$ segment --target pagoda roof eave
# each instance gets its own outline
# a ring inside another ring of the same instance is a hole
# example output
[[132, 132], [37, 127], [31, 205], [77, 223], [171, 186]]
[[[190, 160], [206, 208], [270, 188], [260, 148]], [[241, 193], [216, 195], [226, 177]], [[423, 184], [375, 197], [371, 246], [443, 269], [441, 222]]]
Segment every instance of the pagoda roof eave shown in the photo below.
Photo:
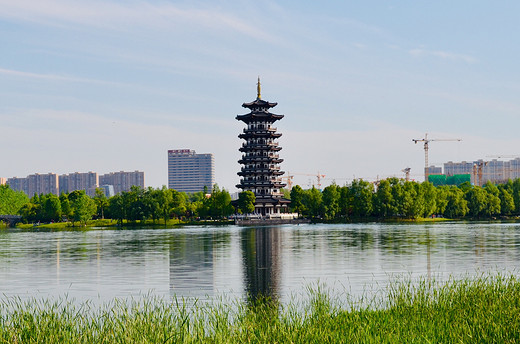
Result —
[[255, 202], [255, 204], [268, 203], [291, 204], [291, 200], [284, 198], [277, 198], [273, 197], [265, 198], [261, 198], [261, 195]]
[[270, 102], [260, 99], [257, 98], [255, 101], [247, 103], [243, 103], [242, 106], [242, 107], [247, 108], [249, 108], [257, 106], [263, 107], [267, 107], [272, 108], [270, 107], [274, 107], [278, 104], [275, 102]]
[[248, 113], [250, 114], [238, 115], [237, 114], [236, 119], [239, 120], [246, 121], [256, 119], [269, 120], [274, 120], [274, 121], [282, 119], [285, 116], [271, 113]]

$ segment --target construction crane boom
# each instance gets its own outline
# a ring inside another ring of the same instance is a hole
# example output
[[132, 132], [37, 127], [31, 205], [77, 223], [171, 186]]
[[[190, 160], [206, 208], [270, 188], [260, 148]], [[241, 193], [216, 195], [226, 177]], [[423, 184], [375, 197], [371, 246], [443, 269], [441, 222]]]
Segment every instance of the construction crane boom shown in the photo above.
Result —
[[519, 158], [520, 156], [520, 155], [488, 155], [485, 157], [490, 158], [502, 159], [507, 158]]
[[462, 141], [462, 139], [429, 139], [428, 137], [428, 133], [425, 133], [425, 137], [421, 139], [412, 139], [412, 141], [416, 144], [419, 142], [424, 142], [425, 160], [425, 181], [428, 181], [429, 171], [428, 155], [429, 145], [428, 147], [429, 142], [436, 141]]
[[287, 180], [287, 184], [289, 188], [289, 191], [292, 187], [292, 179], [293, 179], [295, 175], [310, 176], [316, 177], [317, 179], [317, 183], [318, 189], [321, 189], [321, 180], [327, 176], [318, 172], [317, 174], [299, 173], [291, 173], [287, 172], [287, 176], [282, 177], [282, 179], [286, 179]]

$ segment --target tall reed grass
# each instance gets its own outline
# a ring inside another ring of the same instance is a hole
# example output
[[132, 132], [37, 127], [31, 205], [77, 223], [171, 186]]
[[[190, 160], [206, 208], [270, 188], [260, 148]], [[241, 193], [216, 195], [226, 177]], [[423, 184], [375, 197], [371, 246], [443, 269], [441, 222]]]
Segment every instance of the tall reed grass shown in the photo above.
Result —
[[381, 301], [368, 305], [352, 301], [342, 305], [331, 299], [330, 294], [317, 288], [312, 289], [302, 305], [295, 301], [283, 306], [273, 300], [261, 299], [248, 302], [237, 301], [233, 303], [220, 302], [201, 305], [183, 300], [165, 300], [150, 296], [135, 300], [114, 300], [102, 306], [95, 306], [89, 302], [79, 304], [69, 300], [22, 300], [18, 298], [4, 298], [0, 305], [0, 343], [351, 343], [520, 343], [520, 279], [513, 275], [494, 275], [437, 283], [423, 280], [417, 283], [409, 281], [394, 282]]

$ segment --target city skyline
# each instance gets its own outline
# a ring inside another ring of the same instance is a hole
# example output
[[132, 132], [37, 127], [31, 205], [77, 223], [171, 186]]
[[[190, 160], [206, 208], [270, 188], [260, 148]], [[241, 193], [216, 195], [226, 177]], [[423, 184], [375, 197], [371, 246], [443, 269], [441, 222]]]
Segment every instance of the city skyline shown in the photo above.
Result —
[[520, 140], [515, 130], [520, 120], [519, 80], [516, 62], [519, 54], [516, 34], [520, 26], [515, 17], [520, 5], [511, 1], [497, 4], [469, 1], [445, 3], [371, 1], [360, 3], [326, 2], [217, 2], [88, 1], [44, 0], [37, 2], [0, 0], [0, 40], [4, 53], [0, 58], [0, 111], [2, 159], [0, 177], [7, 178], [51, 171], [57, 174], [85, 170], [141, 170], [147, 174], [147, 186], [160, 187], [167, 184], [167, 164], [163, 154], [171, 147], [184, 147], [214, 154], [216, 183], [232, 192], [237, 190], [241, 140], [237, 136], [241, 129], [234, 117], [243, 114], [242, 101], [254, 101], [257, 76], [261, 76], [263, 98], [279, 104], [276, 112], [286, 116], [277, 128], [285, 134], [280, 139], [284, 160], [283, 170], [295, 175], [293, 182], [306, 187], [312, 177], [303, 174], [324, 174], [323, 187], [335, 180], [339, 185], [354, 178], [371, 179], [405, 175], [400, 170], [410, 166], [412, 178], [422, 180], [424, 161], [423, 145], [412, 143], [427, 132], [432, 139], [462, 138], [462, 142], [432, 142], [428, 157], [431, 165], [449, 161], [474, 161], [490, 155], [519, 154]]
[[23, 191], [27, 196], [31, 197], [36, 194], [53, 194], [58, 196], [63, 193], [69, 193], [76, 190], [84, 190], [88, 196], [95, 197], [96, 189], [101, 188], [107, 197], [125, 191], [130, 191], [132, 186], [145, 187], [145, 179], [144, 172], [140, 171], [125, 171], [111, 172], [104, 174], [99, 174], [90, 170], [89, 172], [77, 172], [59, 175], [51, 172], [44, 174], [36, 173], [28, 175], [24, 177], [16, 176], [9, 178], [0, 178], [0, 185], [6, 184], [12, 189], [16, 191]]

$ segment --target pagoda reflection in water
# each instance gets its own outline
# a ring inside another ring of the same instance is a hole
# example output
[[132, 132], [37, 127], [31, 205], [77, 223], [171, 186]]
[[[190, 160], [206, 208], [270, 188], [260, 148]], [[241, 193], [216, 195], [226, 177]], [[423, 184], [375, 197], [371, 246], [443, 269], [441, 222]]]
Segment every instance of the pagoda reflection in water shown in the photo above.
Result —
[[281, 251], [280, 234], [280, 228], [276, 227], [248, 227], [243, 229], [241, 238], [243, 259], [244, 275], [244, 282], [247, 294], [250, 300], [254, 300], [260, 297], [265, 297], [276, 301], [278, 298], [280, 278], [280, 255]]

